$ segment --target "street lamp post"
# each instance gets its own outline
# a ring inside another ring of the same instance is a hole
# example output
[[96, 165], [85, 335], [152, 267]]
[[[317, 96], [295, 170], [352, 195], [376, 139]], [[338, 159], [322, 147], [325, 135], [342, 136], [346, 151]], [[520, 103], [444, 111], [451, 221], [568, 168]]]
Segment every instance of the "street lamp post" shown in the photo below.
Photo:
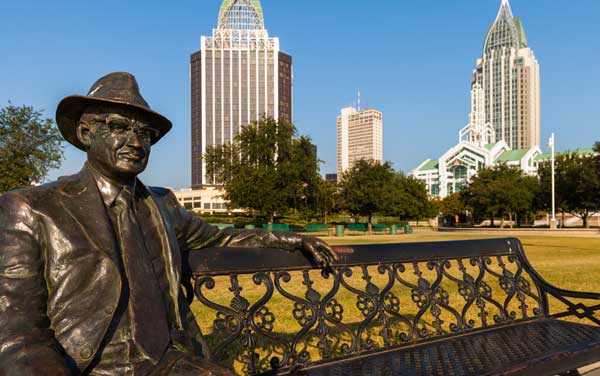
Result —
[[552, 132], [548, 145], [551, 150], [551, 174], [552, 206], [552, 216], [550, 224], [550, 228], [554, 230], [557, 229], [555, 206], [555, 136]]

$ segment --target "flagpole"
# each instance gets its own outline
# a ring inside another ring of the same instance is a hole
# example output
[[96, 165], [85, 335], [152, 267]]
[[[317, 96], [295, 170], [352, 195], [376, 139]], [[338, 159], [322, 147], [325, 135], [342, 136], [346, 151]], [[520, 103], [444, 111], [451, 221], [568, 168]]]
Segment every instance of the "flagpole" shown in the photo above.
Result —
[[552, 216], [550, 226], [551, 229], [557, 229], [556, 217], [555, 204], [555, 136], [553, 132], [549, 141], [549, 146], [551, 150], [551, 178], [552, 200]]

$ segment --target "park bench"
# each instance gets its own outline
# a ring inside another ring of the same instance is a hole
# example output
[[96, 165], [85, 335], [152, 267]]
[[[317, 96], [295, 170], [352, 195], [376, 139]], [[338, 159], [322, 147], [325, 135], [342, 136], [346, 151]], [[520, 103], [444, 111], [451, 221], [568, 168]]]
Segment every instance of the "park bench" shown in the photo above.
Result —
[[217, 223], [212, 224], [221, 230], [228, 228], [232, 228], [236, 226], [234, 224], [218, 223]]
[[359, 232], [363, 233], [367, 232], [368, 228], [367, 224], [361, 223], [351, 223], [346, 225], [349, 232]]
[[288, 224], [274, 223], [272, 224], [264, 224], [263, 223], [262, 228], [265, 229], [273, 231], [290, 231], [290, 227]]
[[413, 227], [407, 224], [403, 224], [405, 225], [401, 225], [402, 228], [405, 234], [412, 234], [413, 232]]
[[600, 294], [567, 291], [550, 285], [530, 265], [519, 240], [508, 238], [467, 241], [363, 245], [335, 247], [341, 258], [331, 269], [319, 270], [310, 265], [301, 254], [272, 249], [242, 248], [217, 248], [195, 253], [189, 257], [196, 300], [192, 307], [205, 334], [212, 359], [243, 374], [322, 375], [577, 375], [575, 369], [600, 360]]
[[383, 232], [388, 233], [390, 228], [389, 227], [388, 225], [382, 224], [373, 224], [372, 227], [373, 232]]
[[311, 233], [324, 232], [322, 233], [328, 234], [329, 232], [329, 226], [326, 224], [318, 224], [310, 223], [312, 224], [307, 224], [305, 227], [306, 232]]

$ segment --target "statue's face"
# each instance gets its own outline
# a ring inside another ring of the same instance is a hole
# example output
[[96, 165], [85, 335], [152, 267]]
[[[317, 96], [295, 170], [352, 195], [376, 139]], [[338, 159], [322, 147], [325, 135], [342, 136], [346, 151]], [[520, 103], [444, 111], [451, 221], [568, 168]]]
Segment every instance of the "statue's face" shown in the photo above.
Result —
[[[144, 171], [147, 165], [153, 139], [157, 137], [157, 131], [152, 128], [148, 118], [139, 112], [125, 108], [111, 106], [106, 111], [95, 111], [83, 115], [80, 125], [79, 136], [84, 138], [83, 143], [87, 146], [88, 162], [107, 177], [117, 179], [134, 177]], [[84, 129], [87, 125], [88, 131]]]

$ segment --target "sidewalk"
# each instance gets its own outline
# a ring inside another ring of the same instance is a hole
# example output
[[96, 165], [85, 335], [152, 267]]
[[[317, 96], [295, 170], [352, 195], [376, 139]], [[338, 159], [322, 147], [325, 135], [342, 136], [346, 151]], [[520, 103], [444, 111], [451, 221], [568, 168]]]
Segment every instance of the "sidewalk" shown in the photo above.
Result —
[[583, 376], [600, 376], [600, 363], [596, 363], [589, 366], [579, 369], [580, 374]]
[[556, 236], [561, 237], [565, 236], [582, 237], [596, 237], [600, 236], [600, 229], [596, 228], [584, 229], [569, 228], [552, 230], [548, 229], [534, 228], [465, 228], [440, 227], [436, 230], [441, 233], [455, 233], [470, 234], [474, 235], [478, 234], [505, 235], [509, 234], [512, 235], [522, 235], [545, 236]]

